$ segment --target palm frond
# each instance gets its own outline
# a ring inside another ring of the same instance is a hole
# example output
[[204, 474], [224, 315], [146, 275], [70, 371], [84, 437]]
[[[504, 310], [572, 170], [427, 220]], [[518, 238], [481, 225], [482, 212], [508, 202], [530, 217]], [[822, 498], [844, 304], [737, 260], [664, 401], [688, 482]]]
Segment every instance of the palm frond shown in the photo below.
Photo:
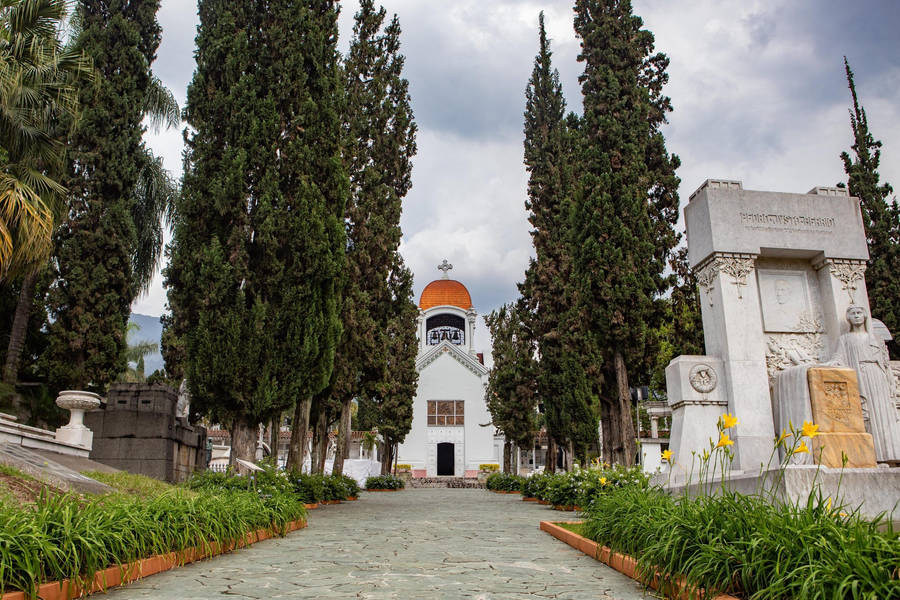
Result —
[[143, 100], [143, 115], [149, 119], [150, 125], [154, 131], [158, 131], [162, 128], [174, 128], [181, 125], [181, 116], [178, 104], [173, 94], [155, 75], [151, 81]]

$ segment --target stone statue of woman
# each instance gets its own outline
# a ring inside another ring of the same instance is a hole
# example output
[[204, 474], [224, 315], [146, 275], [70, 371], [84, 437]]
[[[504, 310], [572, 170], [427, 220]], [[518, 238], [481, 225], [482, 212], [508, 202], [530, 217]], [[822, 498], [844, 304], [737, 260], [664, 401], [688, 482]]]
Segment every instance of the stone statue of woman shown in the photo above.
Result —
[[869, 331], [867, 311], [859, 306], [852, 305], [847, 309], [846, 317], [851, 329], [840, 337], [831, 363], [855, 369], [858, 376], [858, 383], [866, 429], [872, 435], [875, 448], [876, 460], [880, 462], [900, 460], [900, 424], [897, 419], [897, 412], [893, 404], [893, 389], [894, 383], [890, 368], [888, 353], [883, 341]]

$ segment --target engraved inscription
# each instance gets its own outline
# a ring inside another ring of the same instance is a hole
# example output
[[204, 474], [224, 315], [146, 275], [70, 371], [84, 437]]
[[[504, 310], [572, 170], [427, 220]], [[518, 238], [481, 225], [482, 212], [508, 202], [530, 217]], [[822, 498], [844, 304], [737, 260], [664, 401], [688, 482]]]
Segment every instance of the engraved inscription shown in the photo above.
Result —
[[833, 420], [852, 426], [851, 416], [853, 411], [848, 391], [848, 386], [847, 382], [834, 382], [824, 381], [823, 386], [825, 397], [825, 402], [824, 413]]
[[835, 217], [804, 215], [792, 215], [772, 213], [745, 213], [740, 213], [741, 224], [749, 229], [784, 231], [805, 231], [832, 232], [836, 226], [836, 221]]

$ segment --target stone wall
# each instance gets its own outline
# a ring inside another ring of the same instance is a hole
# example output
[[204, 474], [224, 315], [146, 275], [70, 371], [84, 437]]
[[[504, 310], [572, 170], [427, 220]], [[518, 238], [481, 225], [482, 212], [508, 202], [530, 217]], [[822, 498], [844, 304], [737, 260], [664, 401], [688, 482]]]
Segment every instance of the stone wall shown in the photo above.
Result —
[[192, 426], [183, 418], [176, 417], [177, 392], [168, 386], [157, 384], [120, 383], [111, 386], [103, 409], [85, 414], [85, 423], [93, 432], [93, 447], [89, 458], [116, 468], [170, 482], [184, 481], [196, 470], [206, 468], [206, 429], [199, 426]]

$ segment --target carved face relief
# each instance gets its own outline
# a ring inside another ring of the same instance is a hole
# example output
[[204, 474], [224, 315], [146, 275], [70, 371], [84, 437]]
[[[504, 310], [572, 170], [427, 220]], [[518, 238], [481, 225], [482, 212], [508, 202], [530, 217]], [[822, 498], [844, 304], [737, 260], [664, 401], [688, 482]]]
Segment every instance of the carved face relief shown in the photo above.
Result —
[[781, 305], [787, 304], [791, 300], [792, 292], [791, 288], [788, 282], [783, 279], [778, 279], [775, 283], [775, 295], [777, 303]]

